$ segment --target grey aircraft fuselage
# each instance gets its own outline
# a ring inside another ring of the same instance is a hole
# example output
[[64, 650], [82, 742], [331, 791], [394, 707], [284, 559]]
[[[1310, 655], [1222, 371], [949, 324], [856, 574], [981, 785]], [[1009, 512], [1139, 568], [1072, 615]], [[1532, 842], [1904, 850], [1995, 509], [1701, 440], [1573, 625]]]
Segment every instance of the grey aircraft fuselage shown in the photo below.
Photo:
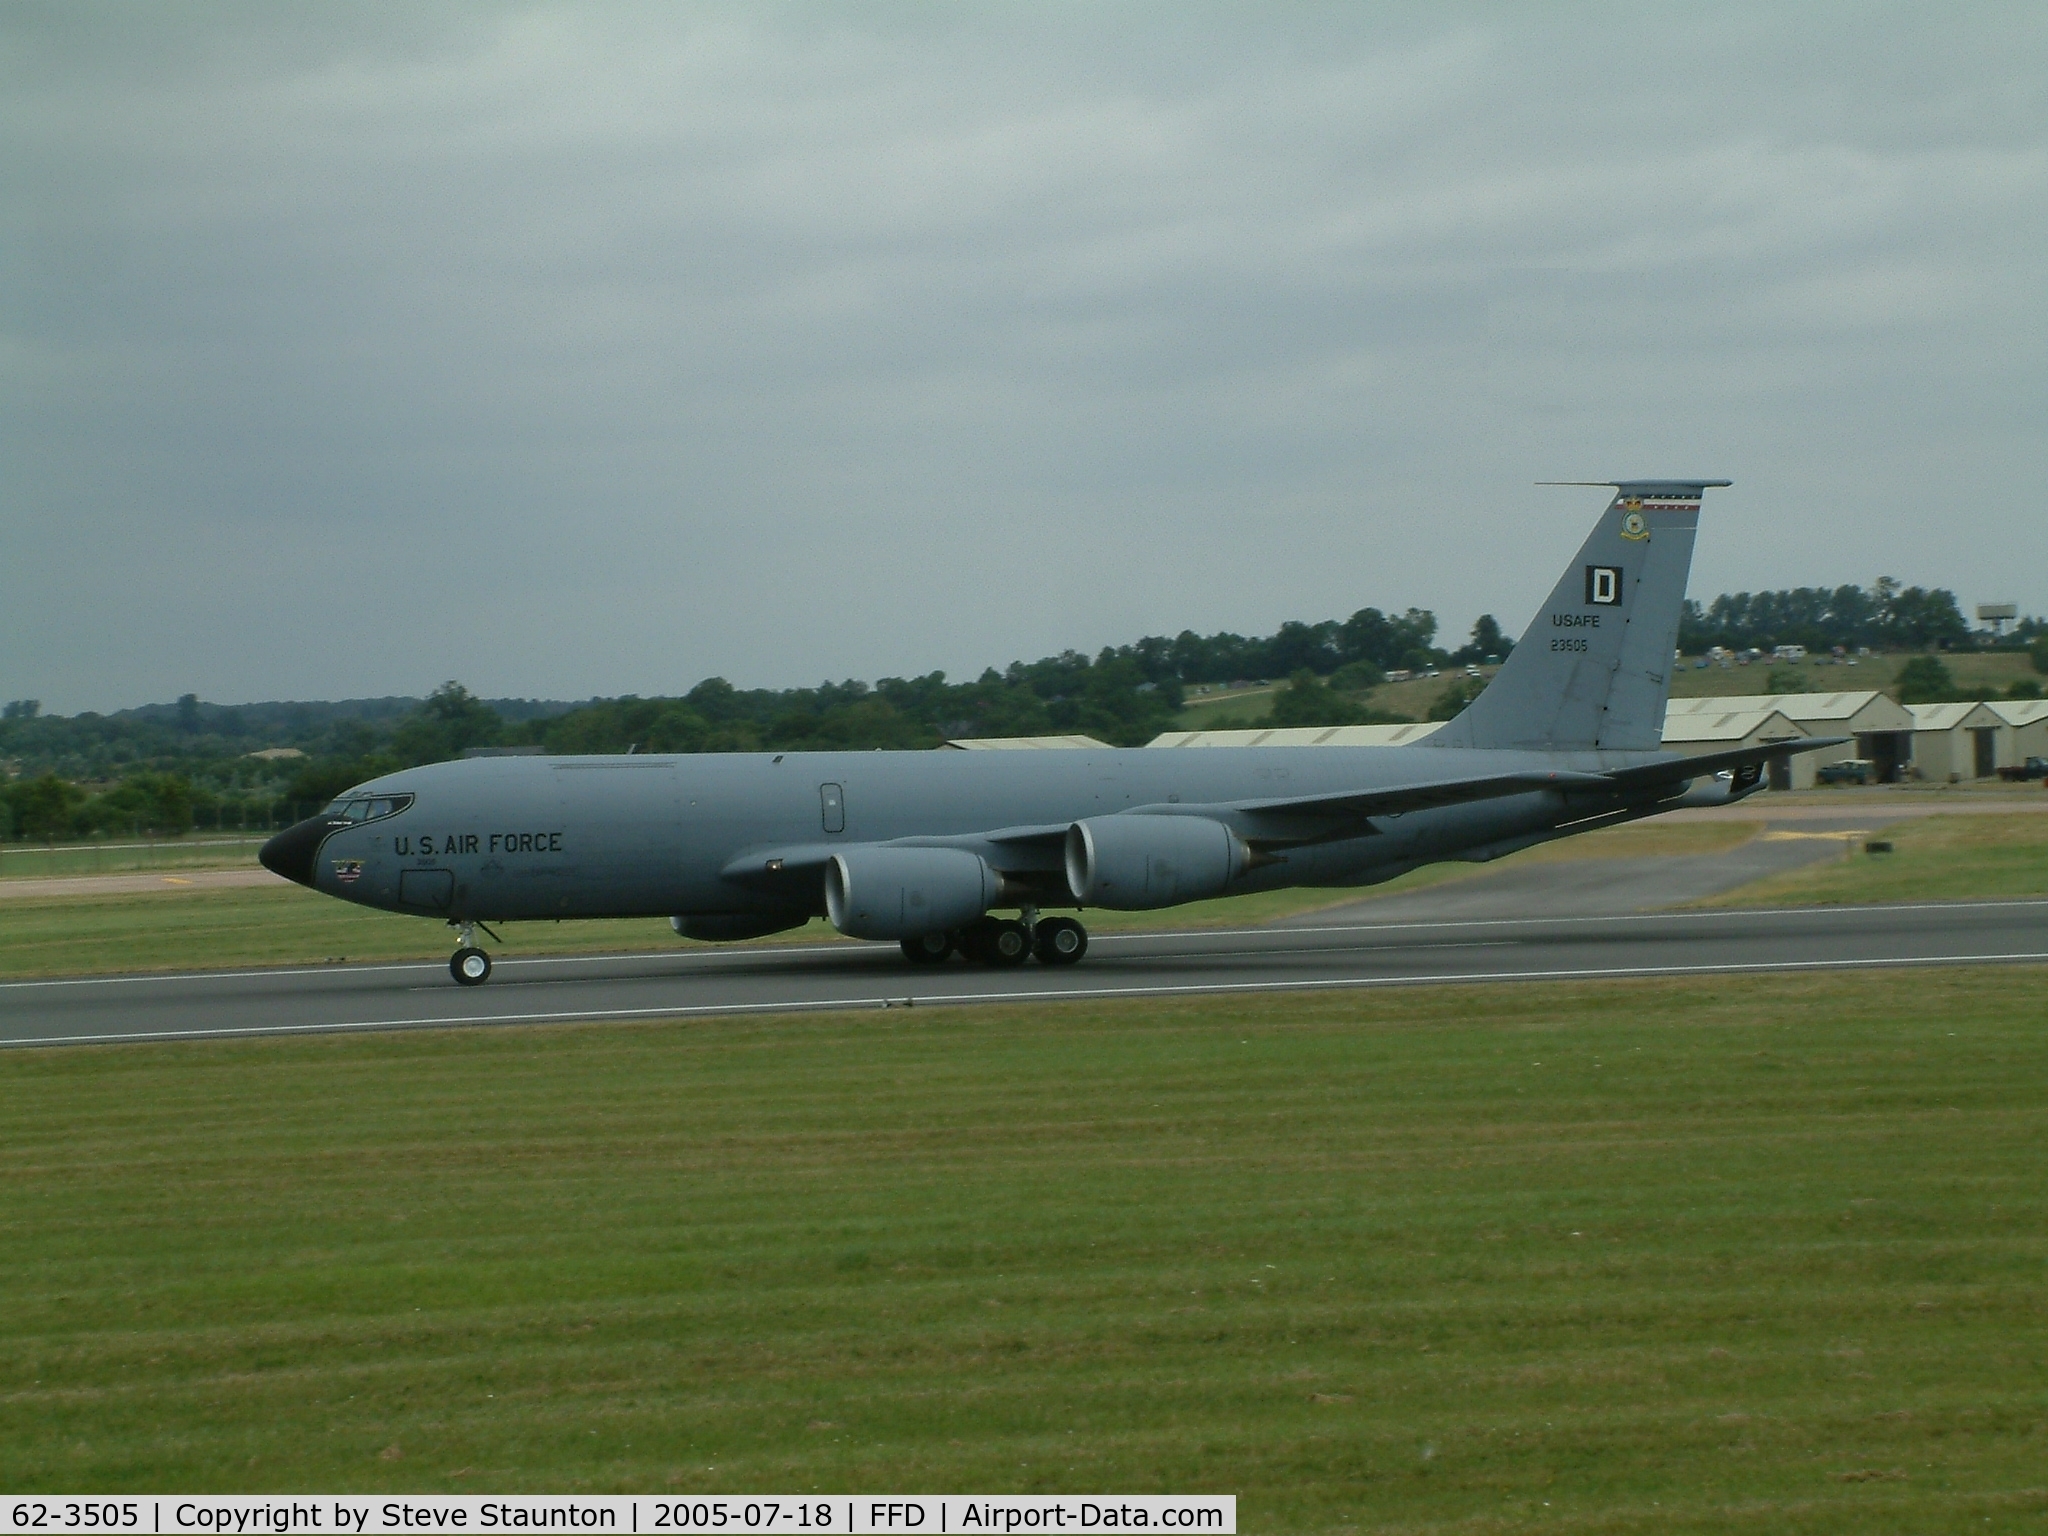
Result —
[[[1222, 749], [1078, 749], [1035, 751], [909, 751], [485, 758], [406, 769], [351, 790], [349, 800], [412, 800], [405, 809], [379, 819], [339, 824], [320, 841], [308, 885], [362, 905], [483, 922], [572, 917], [825, 912], [814, 873], [835, 848], [929, 838], [976, 851], [1014, 874], [1043, 873], [1038, 906], [1076, 906], [1058, 883], [1062, 853], [1058, 845], [998, 845], [986, 835], [1014, 825], [1067, 823], [1149, 807], [1206, 806], [1248, 797], [1284, 798], [1427, 784], [1444, 771], [1545, 774], [1562, 768], [1586, 774], [1666, 760], [1658, 753], [1445, 752], [1404, 746]], [[1658, 793], [1543, 790], [1375, 817], [1360, 835], [1280, 850], [1274, 862], [1242, 872], [1232, 890], [1373, 884], [1437, 859], [1493, 857], [1563, 833], [1654, 810], [1672, 794], [1668, 783]], [[780, 856], [793, 878], [782, 882], [746, 869], [749, 856]]]

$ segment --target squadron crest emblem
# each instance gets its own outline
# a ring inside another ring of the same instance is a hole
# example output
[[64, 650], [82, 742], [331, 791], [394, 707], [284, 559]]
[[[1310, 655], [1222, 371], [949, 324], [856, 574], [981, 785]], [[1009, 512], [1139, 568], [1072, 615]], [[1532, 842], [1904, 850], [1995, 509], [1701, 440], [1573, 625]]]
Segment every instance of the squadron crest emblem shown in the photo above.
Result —
[[1619, 530], [1624, 539], [1637, 542], [1647, 541], [1651, 532], [1642, 512], [1640, 498], [1631, 498], [1624, 503], [1625, 511]]

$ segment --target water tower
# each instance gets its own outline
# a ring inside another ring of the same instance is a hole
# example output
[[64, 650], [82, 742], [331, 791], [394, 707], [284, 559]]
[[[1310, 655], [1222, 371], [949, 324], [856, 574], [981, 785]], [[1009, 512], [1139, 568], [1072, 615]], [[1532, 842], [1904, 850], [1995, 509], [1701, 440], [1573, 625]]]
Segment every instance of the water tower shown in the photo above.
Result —
[[2005, 625], [2016, 620], [2018, 616], [2018, 605], [2010, 603], [1978, 604], [1976, 615], [1980, 623], [1988, 625], [1994, 635], [2003, 636]]

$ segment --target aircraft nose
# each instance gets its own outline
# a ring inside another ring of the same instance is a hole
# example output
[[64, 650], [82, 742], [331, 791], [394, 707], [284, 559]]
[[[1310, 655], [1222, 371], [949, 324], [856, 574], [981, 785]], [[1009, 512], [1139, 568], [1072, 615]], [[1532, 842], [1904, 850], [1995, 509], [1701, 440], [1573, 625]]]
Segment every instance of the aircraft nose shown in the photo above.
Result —
[[296, 824], [268, 840], [259, 851], [259, 861], [272, 872], [309, 888], [315, 886], [314, 860], [319, 846], [330, 826], [328, 818], [316, 817]]

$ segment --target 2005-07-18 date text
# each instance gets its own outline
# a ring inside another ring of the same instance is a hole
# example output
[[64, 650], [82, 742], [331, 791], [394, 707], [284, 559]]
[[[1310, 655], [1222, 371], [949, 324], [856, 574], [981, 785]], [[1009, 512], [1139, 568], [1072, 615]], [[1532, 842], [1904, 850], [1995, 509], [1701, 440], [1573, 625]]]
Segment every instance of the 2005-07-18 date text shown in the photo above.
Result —
[[751, 1502], [735, 1508], [720, 1501], [656, 1501], [654, 1526], [658, 1529], [716, 1529], [729, 1527], [750, 1530], [828, 1530], [834, 1528], [833, 1507], [826, 1501], [785, 1504], [778, 1501]]

